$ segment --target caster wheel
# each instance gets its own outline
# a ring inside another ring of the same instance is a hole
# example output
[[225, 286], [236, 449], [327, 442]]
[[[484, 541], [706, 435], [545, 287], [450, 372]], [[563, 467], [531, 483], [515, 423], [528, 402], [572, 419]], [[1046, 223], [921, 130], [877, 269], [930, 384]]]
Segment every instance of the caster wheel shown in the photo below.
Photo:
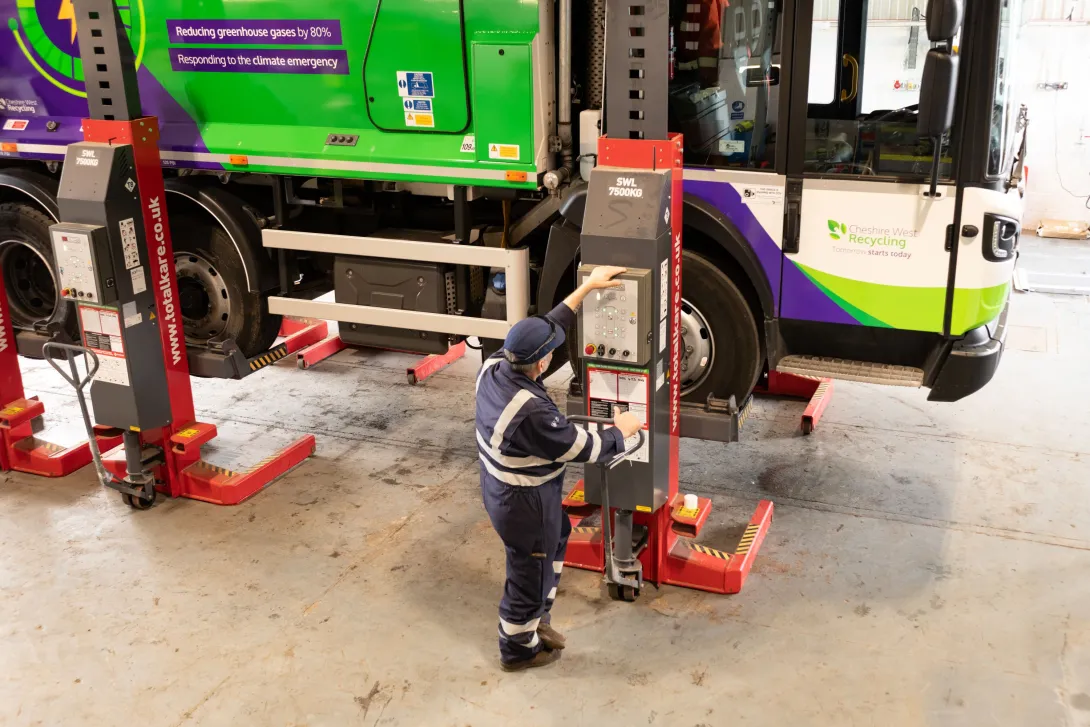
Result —
[[407, 375], [407, 380], [410, 386], [416, 386], [418, 382], [417, 378], [415, 374], [411, 373]]
[[804, 436], [810, 435], [813, 431], [813, 427], [812, 420], [807, 418], [802, 421], [801, 429]]
[[640, 590], [630, 586], [611, 583], [608, 586], [608, 591], [611, 599], [627, 602], [635, 602], [639, 596]]
[[127, 494], [122, 494], [122, 500], [133, 509], [142, 511], [147, 510], [154, 506], [155, 502], [155, 497], [153, 492], [153, 496], [150, 500]]

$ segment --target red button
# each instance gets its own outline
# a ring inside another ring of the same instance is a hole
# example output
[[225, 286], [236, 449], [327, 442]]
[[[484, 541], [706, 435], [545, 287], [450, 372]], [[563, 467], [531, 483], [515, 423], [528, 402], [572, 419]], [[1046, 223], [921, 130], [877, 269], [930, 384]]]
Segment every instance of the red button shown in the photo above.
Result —
[[592, 355], [596, 352], [596, 347], [592, 344], [587, 344], [584, 350], [587, 355]]

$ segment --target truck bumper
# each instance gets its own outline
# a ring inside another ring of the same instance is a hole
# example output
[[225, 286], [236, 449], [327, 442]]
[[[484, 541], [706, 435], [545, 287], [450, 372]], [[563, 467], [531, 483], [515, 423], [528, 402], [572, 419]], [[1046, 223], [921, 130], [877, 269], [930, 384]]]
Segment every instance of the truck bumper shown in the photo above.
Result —
[[1010, 301], [1009, 297], [1000, 316], [993, 322], [968, 331], [962, 339], [954, 342], [937, 372], [928, 397], [928, 401], [947, 402], [957, 401], [983, 388], [993, 378], [1004, 350]]

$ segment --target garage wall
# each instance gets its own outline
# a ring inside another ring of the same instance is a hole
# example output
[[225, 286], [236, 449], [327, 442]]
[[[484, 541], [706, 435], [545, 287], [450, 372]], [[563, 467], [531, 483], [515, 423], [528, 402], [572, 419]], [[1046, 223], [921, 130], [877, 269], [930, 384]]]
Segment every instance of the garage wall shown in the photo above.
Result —
[[[1059, 23], [1029, 23], [1023, 27], [1020, 48], [1019, 96], [1029, 106], [1030, 118], [1027, 163], [1030, 168], [1026, 202], [1025, 228], [1033, 231], [1042, 218], [1090, 220], [1090, 210], [1086, 206], [1090, 190], [1090, 22], [1063, 22]], [[1037, 83], [1068, 82], [1068, 89], [1061, 91], [1037, 89]]]

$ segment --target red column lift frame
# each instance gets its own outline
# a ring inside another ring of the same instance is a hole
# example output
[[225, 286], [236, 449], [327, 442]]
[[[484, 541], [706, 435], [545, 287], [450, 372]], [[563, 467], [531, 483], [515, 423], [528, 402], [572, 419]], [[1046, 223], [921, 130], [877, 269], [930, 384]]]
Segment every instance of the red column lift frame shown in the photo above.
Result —
[[[639, 556], [645, 580], [656, 585], [667, 584], [724, 594], [740, 592], [771, 524], [774, 507], [771, 501], [761, 500], [735, 550], [729, 553], [698, 544], [694, 541], [710, 514], [712, 503], [708, 498], [698, 498], [698, 507], [693, 510], [684, 509], [684, 497], [679, 492], [680, 379], [672, 374], [669, 379], [672, 406], [669, 449], [670, 461], [667, 502], [655, 512], [635, 512], [634, 525], [647, 526], [649, 543]], [[673, 234], [673, 299], [671, 303], [675, 335], [672, 345], [670, 372], [680, 371], [680, 288], [682, 259], [683, 165], [683, 137], [674, 133], [667, 141], [600, 138], [598, 163], [603, 166], [639, 169], [660, 169], [666, 166], [674, 170], [672, 181], [671, 225]], [[582, 524], [601, 509], [597, 506], [586, 504], [581, 480], [567, 495], [563, 504], [574, 530], [568, 540], [565, 563], [574, 567], [602, 572], [605, 568], [601, 528]]]
[[[235, 472], [206, 463], [201, 458], [200, 447], [218, 434], [215, 425], [196, 421], [182, 321], [178, 304], [178, 286], [168, 219], [159, 147], [159, 124], [154, 116], [130, 120], [83, 119], [84, 141], [114, 144], [128, 144], [133, 147], [137, 179], [141, 197], [149, 262], [155, 282], [155, 297], [171, 410], [171, 424], [166, 427], [141, 432], [143, 444], [162, 448], [162, 462], [153, 466], [159, 491], [173, 497], [185, 497], [223, 505], [238, 504], [262, 489], [270, 482], [314, 453], [315, 437], [307, 434], [247, 471]], [[116, 450], [102, 457], [106, 468], [120, 479], [127, 473], [124, 452]]]
[[[22, 379], [14, 333], [7, 310], [8, 300], [2, 277], [0, 275], [0, 408], [0, 471], [16, 471], [48, 477], [63, 477], [92, 462], [91, 446], [85, 441], [70, 447], [60, 446], [37, 436], [45, 409], [44, 404], [35, 397], [27, 398]], [[97, 437], [99, 447], [104, 450], [116, 447], [121, 441], [120, 435]]]

